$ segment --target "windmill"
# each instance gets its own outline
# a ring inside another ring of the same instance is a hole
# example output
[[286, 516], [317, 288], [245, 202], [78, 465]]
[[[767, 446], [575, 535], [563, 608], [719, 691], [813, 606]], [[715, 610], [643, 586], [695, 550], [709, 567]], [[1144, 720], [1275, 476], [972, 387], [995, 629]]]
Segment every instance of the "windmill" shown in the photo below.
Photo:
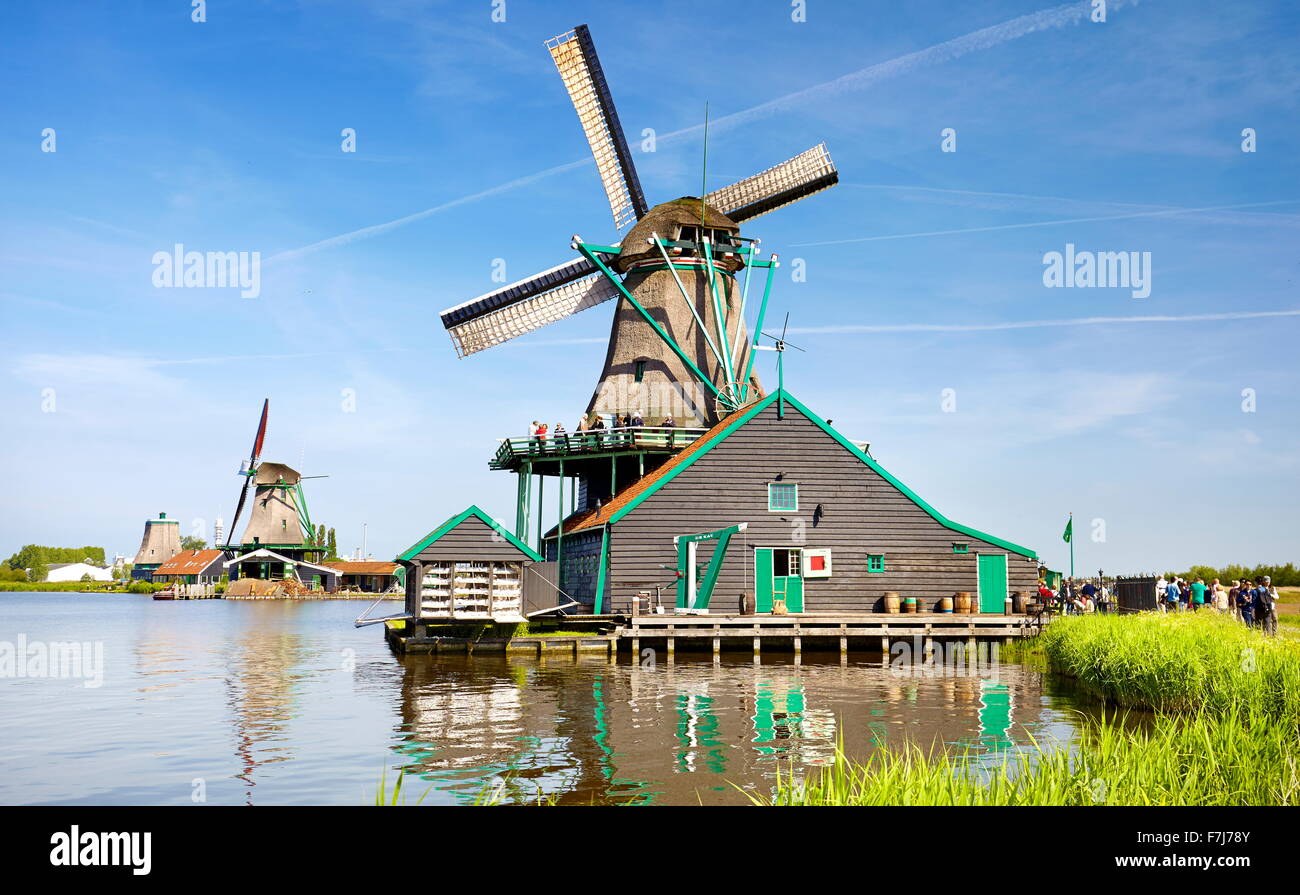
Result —
[[[287, 549], [306, 553], [313, 549], [316, 533], [311, 521], [301, 483], [305, 478], [320, 478], [324, 476], [304, 476], [286, 464], [262, 461], [261, 454], [267, 430], [269, 399], [265, 399], [249, 458], [241, 463], [239, 474], [245, 478], [229, 529], [229, 538], [224, 546], [228, 551], [243, 548], [275, 547], [282, 552]], [[248, 524], [240, 542], [234, 543], [239, 520], [251, 491], [253, 495]]]
[[758, 258], [758, 241], [741, 236], [739, 225], [835, 185], [839, 176], [823, 143], [765, 171], [699, 197], [684, 197], [648, 208], [618, 115], [587, 26], [581, 25], [546, 42], [590, 145], [617, 229], [631, 228], [618, 246], [589, 245], [574, 235], [570, 246], [582, 256], [443, 311], [440, 316], [460, 357], [472, 355], [617, 297], [605, 365], [586, 411], [590, 414], [640, 414], [648, 424], [671, 415], [679, 426], [705, 426], [762, 396], [744, 320], [752, 270], [766, 269], [766, 282], [754, 329], [760, 332], [778, 257]]

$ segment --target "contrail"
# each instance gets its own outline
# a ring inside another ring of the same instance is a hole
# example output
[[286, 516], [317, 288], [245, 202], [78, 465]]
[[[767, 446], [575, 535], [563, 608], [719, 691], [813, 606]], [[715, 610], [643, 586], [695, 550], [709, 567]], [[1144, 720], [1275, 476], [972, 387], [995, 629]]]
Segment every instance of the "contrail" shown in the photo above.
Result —
[[[711, 130], [741, 124], [780, 110], [799, 105], [814, 97], [862, 90], [879, 82], [927, 66], [945, 63], [973, 52], [983, 50], [1042, 31], [1074, 24], [1089, 16], [1093, 8], [1092, 0], [1082, 0], [1028, 14], [883, 62], [719, 118], [712, 119], [709, 124]], [[660, 140], [682, 136], [703, 129], [702, 123], [663, 135]], [[1131, 0], [1109, 0], [1108, 12], [1121, 8]]]
[[[709, 126], [714, 129], [735, 126], [822, 95], [862, 90], [879, 82], [925, 66], [939, 64], [1041, 31], [1073, 24], [1087, 17], [1092, 9], [1091, 0], [1081, 0], [1022, 16], [839, 77], [712, 120]], [[557, 166], [390, 221], [363, 228], [280, 253], [265, 259], [264, 263], [290, 260], [325, 249], [376, 236], [451, 208], [514, 189], [553, 175], [594, 163], [586, 158]], [[671, 141], [703, 130], [702, 123], [658, 136], [658, 142]], [[1138, 0], [1110, 0], [1107, 10], [1112, 11]]]
[[1147, 323], [1171, 323], [1217, 321], [1300, 316], [1300, 309], [1275, 311], [1243, 312], [1172, 316], [1093, 317], [1052, 320], [1020, 321], [980, 324], [850, 324], [819, 327], [791, 327], [789, 332], [795, 334], [838, 334], [916, 332], [967, 332], [1012, 330], [1038, 328]]
[[267, 258], [263, 263], [267, 264], [279, 261], [290, 260], [325, 249], [380, 235], [409, 223], [426, 218], [443, 211], [484, 198], [505, 192], [559, 173], [593, 163], [590, 158], [556, 166], [534, 174], [522, 177], [500, 185], [458, 198], [401, 218], [363, 228], [319, 241], [300, 248], [281, 252]]
[[1179, 215], [1293, 204], [1300, 202], [1299, 198], [1264, 202], [1193, 208], [1168, 208], [1160, 210], [1113, 215], [1051, 220], [968, 228], [852, 238], [800, 243], [793, 243], [792, 247], [824, 246], [857, 243], [1008, 230], [1067, 224], [1072, 224]]

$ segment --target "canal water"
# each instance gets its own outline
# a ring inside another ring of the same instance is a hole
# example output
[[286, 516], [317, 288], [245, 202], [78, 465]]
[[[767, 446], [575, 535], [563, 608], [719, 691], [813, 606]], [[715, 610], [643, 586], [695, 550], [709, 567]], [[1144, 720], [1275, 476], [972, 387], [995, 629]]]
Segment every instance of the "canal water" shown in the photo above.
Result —
[[[690, 804], [744, 803], [747, 792], [769, 796], [777, 775], [804, 774], [831, 761], [838, 742], [859, 759], [883, 743], [939, 743], [996, 761], [1031, 742], [1068, 744], [1077, 732], [1079, 705], [1037, 671], [1005, 664], [977, 675], [940, 676], [880, 667], [878, 656], [852, 654], [845, 665], [836, 654], [764, 655], [760, 665], [743, 653], [714, 665], [707, 656], [609, 661], [608, 657], [394, 657], [377, 626], [355, 629], [351, 622], [368, 604], [355, 601], [153, 601], [148, 596], [0, 593], [0, 715], [5, 733], [0, 759], [0, 804], [367, 804], [404, 769], [403, 798], [428, 804], [469, 803], [485, 798], [568, 803]], [[78, 664], [56, 646], [77, 643]], [[384, 603], [375, 615], [396, 611], [398, 604]]]

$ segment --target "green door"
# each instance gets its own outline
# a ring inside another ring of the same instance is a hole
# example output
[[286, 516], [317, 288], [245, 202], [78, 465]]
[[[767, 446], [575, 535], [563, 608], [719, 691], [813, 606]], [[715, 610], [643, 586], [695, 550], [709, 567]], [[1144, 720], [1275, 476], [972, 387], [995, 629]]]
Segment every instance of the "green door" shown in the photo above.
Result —
[[801, 571], [801, 551], [797, 548], [755, 548], [755, 608], [758, 613], [771, 613], [774, 599], [784, 599], [788, 612], [803, 612], [803, 597]]
[[978, 566], [978, 582], [979, 608], [981, 613], [1001, 613], [1005, 611], [1005, 600], [1008, 594], [1007, 559], [1005, 554], [979, 554], [977, 558]]

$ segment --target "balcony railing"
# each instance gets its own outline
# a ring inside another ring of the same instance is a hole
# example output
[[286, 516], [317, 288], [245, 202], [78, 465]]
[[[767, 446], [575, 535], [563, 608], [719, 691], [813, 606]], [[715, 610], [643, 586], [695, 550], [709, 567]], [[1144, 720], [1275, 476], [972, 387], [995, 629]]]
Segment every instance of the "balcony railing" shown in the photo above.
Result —
[[568, 433], [548, 433], [543, 436], [528, 436], [502, 439], [495, 457], [490, 463], [491, 468], [510, 468], [519, 460], [625, 451], [670, 452], [684, 448], [708, 430], [701, 428], [686, 428], [643, 426], [639, 427], [624, 427]]

